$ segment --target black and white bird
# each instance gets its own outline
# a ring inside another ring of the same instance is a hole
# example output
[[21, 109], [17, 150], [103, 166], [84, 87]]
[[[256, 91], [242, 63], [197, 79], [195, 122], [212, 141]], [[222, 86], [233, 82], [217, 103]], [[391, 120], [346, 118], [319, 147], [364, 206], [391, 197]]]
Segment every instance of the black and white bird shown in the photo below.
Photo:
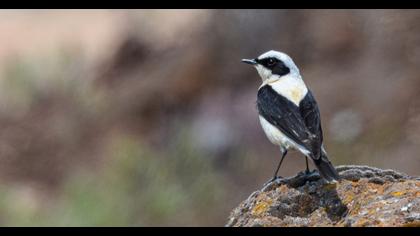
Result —
[[257, 105], [261, 125], [269, 140], [274, 144], [280, 146], [282, 156], [280, 161], [274, 174], [273, 180], [275, 180], [282, 162], [289, 149], [294, 149], [299, 151], [305, 156], [306, 162], [306, 174], [310, 173], [308, 165], [308, 157], [312, 160], [321, 175], [327, 182], [331, 182], [339, 180], [339, 175], [329, 160], [323, 145], [323, 136], [319, 109], [315, 99], [312, 93], [307, 87], [304, 82], [297, 67], [293, 61], [287, 54], [277, 51], [271, 50], [254, 59], [243, 59], [242, 62], [253, 65], [262, 79], [262, 85], [258, 88]]

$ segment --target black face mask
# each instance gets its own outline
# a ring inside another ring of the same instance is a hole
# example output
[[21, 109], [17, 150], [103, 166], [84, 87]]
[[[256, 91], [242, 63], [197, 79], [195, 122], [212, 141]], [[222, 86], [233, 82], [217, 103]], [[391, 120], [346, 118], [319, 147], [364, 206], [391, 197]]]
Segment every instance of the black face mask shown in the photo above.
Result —
[[261, 65], [271, 70], [273, 74], [281, 76], [285, 75], [289, 73], [290, 73], [290, 69], [282, 62], [284, 61], [278, 60], [279, 59], [272, 57], [268, 57], [270, 58], [259, 59], [255, 59], [256, 62]]

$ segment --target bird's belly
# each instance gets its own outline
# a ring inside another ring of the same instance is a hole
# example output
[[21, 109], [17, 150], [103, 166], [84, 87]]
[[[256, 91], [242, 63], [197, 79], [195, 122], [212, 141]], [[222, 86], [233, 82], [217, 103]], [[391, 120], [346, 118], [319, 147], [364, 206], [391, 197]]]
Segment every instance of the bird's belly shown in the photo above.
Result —
[[293, 141], [293, 140], [289, 138], [278, 129], [261, 116], [259, 116], [260, 122], [263, 129], [265, 133], [268, 138], [273, 144], [278, 145], [283, 149], [287, 150], [291, 148], [297, 150], [298, 150], [302, 153], [307, 156], [311, 154], [310, 153], [307, 149]]
[[277, 128], [271, 124], [264, 118], [261, 116], [259, 116], [260, 122], [263, 129], [267, 137], [273, 144], [281, 146], [287, 149], [293, 146], [292, 141]]

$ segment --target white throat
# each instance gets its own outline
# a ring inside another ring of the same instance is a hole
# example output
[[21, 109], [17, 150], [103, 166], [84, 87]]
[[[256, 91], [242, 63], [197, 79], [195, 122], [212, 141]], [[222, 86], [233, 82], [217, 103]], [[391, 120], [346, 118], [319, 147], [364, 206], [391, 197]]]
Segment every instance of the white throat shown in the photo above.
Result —
[[262, 84], [260, 87], [267, 85], [272, 87], [276, 92], [286, 98], [293, 103], [298, 106], [301, 101], [307, 94], [308, 90], [300, 74], [299, 70], [291, 58], [287, 54], [277, 51], [271, 50], [259, 56], [257, 60], [261, 60], [269, 58], [275, 58], [280, 61], [283, 62], [286, 67], [289, 68], [289, 72], [284, 75], [273, 74], [271, 69], [266, 68], [264, 65], [258, 63], [254, 65], [260, 76], [262, 80]]

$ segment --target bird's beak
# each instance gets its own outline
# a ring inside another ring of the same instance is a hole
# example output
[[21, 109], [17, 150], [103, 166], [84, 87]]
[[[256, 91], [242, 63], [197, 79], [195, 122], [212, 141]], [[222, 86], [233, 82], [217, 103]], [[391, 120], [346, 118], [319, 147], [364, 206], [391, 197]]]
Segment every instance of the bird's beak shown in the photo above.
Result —
[[257, 63], [255, 59], [242, 59], [242, 62], [252, 65], [256, 65]]

